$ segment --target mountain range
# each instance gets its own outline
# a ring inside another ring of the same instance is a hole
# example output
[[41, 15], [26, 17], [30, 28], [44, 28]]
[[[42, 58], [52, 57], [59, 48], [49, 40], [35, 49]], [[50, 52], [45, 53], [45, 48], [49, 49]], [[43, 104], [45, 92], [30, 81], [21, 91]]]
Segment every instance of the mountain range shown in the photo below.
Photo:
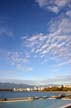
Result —
[[7, 89], [20, 88], [32, 88], [33, 86], [26, 84], [21, 84], [9, 83], [0, 83], [0, 89]]

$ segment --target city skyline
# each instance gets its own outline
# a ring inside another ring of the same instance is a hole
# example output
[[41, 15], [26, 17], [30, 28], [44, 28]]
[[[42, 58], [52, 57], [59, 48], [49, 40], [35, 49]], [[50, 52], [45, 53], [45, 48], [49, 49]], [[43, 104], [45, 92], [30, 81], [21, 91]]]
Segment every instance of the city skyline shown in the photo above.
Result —
[[[49, 78], [52, 82], [54, 78], [56, 82], [57, 80], [62, 84], [63, 81], [69, 81], [71, 77], [71, 0], [0, 0], [0, 77], [1, 81], [6, 80], [6, 81], [11, 80], [25, 80], [44, 81], [49, 80]], [[61, 82], [60, 80], [61, 78]]]

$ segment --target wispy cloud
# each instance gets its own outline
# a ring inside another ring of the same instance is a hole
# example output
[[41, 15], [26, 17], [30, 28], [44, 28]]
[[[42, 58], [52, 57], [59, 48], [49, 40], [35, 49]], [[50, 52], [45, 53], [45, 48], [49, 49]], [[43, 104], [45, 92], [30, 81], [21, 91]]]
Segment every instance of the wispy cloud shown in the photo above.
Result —
[[6, 17], [0, 17], [0, 38], [5, 37], [11, 37], [12, 38], [14, 36], [12, 30], [11, 31], [10, 27], [8, 27], [7, 23], [9, 19]]
[[9, 60], [11, 61], [11, 64], [24, 71], [32, 71], [33, 69], [33, 67], [27, 65], [29, 64], [31, 59], [37, 59], [39, 58], [41, 63], [48, 63], [50, 61], [51, 63], [51, 61], [59, 67], [60, 66], [66, 65], [67, 64], [71, 64], [71, 19], [70, 17], [66, 17], [65, 19], [65, 15], [61, 14], [61, 15], [49, 22], [49, 26], [48, 29], [49, 33], [45, 34], [44, 33], [40, 33], [36, 35], [29, 36], [25, 36], [21, 38], [22, 42], [22, 49], [24, 50], [20, 51], [21, 50], [17, 51], [8, 53]]
[[60, 12], [59, 11], [59, 8], [56, 6], [48, 6], [48, 9], [53, 12], [56, 13]]
[[13, 77], [17, 75], [15, 71], [13, 70], [0, 70], [0, 74], [1, 78], [4, 78]]
[[13, 37], [13, 32], [12, 32], [8, 29], [4, 27], [0, 27], [0, 35], [1, 39], [3, 37]]
[[32, 67], [28, 66], [27, 65], [28, 61], [29, 63], [29, 55], [25, 53], [25, 54], [21, 52], [15, 51], [17, 52], [8, 52], [8, 57], [9, 61], [11, 64], [12, 65], [19, 69], [20, 70], [26, 72], [30, 72], [34, 69]]
[[37, 2], [40, 7], [44, 7], [44, 6], [48, 5], [48, 0], [35, 0], [36, 4]]
[[[58, 17], [51, 19], [49, 23], [48, 24], [48, 32], [50, 33], [44, 34], [45, 33], [40, 33], [36, 35], [35, 34], [31, 36], [25, 36], [21, 38], [22, 42], [22, 49], [26, 49], [22, 51], [23, 52], [19, 51], [17, 53], [17, 51], [9, 53], [8, 56], [11, 62], [11, 64], [12, 64], [19, 68], [20, 69], [24, 70], [25, 71], [32, 71], [33, 69], [33, 68], [29, 66], [27, 67], [26, 65], [30, 62], [31, 58], [33, 59], [35, 58], [40, 59], [41, 63], [49, 63], [47, 62], [52, 61], [56, 64], [58, 64], [58, 66], [62, 66], [67, 64], [71, 64], [71, 58], [70, 60], [71, 56], [71, 25], [70, 8], [68, 9], [63, 13], [58, 16]], [[40, 7], [49, 8], [50, 8], [52, 12], [53, 11], [57, 13], [63, 8], [63, 7], [68, 5], [69, 7], [70, 0], [69, 1], [67, 0], [49, 0], [51, 1], [47, 0], [36, 0], [36, 1]]]
[[35, 0], [36, 4], [37, 2], [38, 4], [41, 8], [47, 9], [55, 13], [57, 13], [64, 8], [65, 8], [66, 5], [68, 7], [71, 2], [70, 0]]
[[57, 85], [60, 84], [58, 85], [62, 84], [60, 85], [65, 84], [71, 84], [71, 75], [66, 75], [64, 76], [57, 76], [53, 78], [49, 78], [48, 80], [27, 80], [19, 79], [17, 76], [15, 79], [15, 76], [12, 80], [10, 77], [10, 79], [5, 77], [4, 80], [0, 79], [0, 82], [6, 82], [19, 84], [23, 84], [24, 83], [25, 84], [38, 86], [42, 85], [43, 86], [51, 84], [54, 84], [52, 85], [57, 84]]
[[31, 54], [33, 58], [33, 55], [37, 55], [35, 56], [38, 57], [43, 60], [41, 61], [44, 63], [50, 61], [48, 60], [52, 60], [55, 61], [56, 59], [56, 63], [58, 60], [59, 64], [61, 62], [63, 64], [67, 64], [65, 63], [69, 64], [67, 63], [71, 64], [71, 47], [70, 49], [71, 45], [71, 27], [70, 22], [71, 24], [71, 19], [62, 17], [60, 17], [60, 19], [55, 21], [53, 25], [53, 21], [51, 24], [49, 28], [50, 28], [49, 31], [50, 29], [50, 33], [45, 35], [41, 33], [39, 34], [28, 37], [23, 40], [24, 46], [25, 47], [28, 49], [30, 56]]
[[68, 10], [66, 13], [66, 15], [71, 17], [71, 10]]

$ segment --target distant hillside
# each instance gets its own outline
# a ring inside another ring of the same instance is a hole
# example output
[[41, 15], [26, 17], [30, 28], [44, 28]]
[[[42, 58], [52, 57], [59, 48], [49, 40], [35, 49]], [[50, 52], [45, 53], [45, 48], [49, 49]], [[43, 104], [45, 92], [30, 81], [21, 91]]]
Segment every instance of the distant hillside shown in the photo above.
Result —
[[20, 84], [8, 83], [0, 83], [0, 89], [6, 89], [19, 88], [29, 88], [27, 87], [31, 88], [34, 87], [26, 84]]

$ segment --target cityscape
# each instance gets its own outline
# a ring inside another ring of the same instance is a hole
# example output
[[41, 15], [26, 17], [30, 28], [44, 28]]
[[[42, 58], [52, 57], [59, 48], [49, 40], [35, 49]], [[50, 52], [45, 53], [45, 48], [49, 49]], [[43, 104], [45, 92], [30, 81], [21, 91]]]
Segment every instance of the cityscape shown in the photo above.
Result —
[[13, 91], [69, 91], [67, 92], [71, 91], [71, 85], [57, 85], [59, 86], [54, 86], [44, 87], [40, 87], [28, 88], [13, 88]]

